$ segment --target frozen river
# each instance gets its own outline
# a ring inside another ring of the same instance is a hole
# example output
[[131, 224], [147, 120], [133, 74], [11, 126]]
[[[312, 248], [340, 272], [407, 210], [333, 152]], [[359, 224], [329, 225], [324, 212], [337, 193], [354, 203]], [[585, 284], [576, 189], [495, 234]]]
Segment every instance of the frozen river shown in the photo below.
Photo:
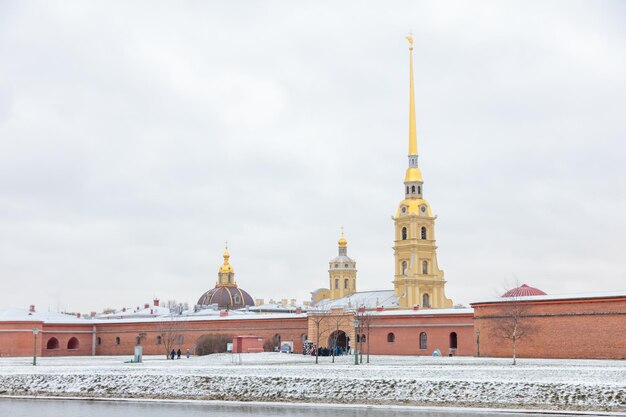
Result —
[[[288, 405], [276, 405], [231, 403], [135, 401], [102, 401], [47, 399], [24, 399], [0, 398], [0, 416], [23, 417], [31, 417], [35, 415], [50, 417], [113, 417], [122, 416], [145, 417], [272, 417], [276, 416], [295, 417], [329, 417], [333, 416], [352, 417], [393, 417], [397, 416], [444, 417], [466, 416], [471, 417], [519, 417], [532, 415], [526, 413], [490, 412], [467, 409], [463, 410], [449, 410], [382, 408], [355, 408], [328, 406]], [[549, 417], [542, 414], [531, 414], [535, 417]], [[561, 413], [558, 417], [569, 417]]]

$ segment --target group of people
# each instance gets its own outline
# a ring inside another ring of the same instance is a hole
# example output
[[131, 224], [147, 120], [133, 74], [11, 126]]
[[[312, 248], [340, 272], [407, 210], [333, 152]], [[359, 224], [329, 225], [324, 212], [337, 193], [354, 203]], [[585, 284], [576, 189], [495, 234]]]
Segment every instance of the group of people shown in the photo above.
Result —
[[[180, 348], [176, 351], [173, 349], [171, 350], [170, 355], [169, 355], [172, 360], [177, 359], [181, 359], [182, 352]], [[186, 351], [186, 358], [189, 359], [190, 357], [190, 351], [188, 348]]]
[[350, 354], [350, 347], [345, 348], [337, 346], [333, 349], [333, 348], [324, 347], [320, 347], [318, 353], [316, 347], [312, 346], [310, 350], [310, 355], [313, 356], [341, 356], [346, 354]]

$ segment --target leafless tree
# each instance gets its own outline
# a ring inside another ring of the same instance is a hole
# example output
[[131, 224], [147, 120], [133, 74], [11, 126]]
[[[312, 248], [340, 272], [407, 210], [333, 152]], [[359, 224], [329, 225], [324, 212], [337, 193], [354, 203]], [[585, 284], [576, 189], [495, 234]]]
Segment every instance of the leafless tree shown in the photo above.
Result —
[[513, 365], [516, 365], [517, 350], [517, 344], [520, 339], [527, 337], [533, 333], [534, 327], [530, 322], [528, 316], [529, 305], [522, 300], [519, 296], [504, 297], [499, 309], [500, 311], [497, 316], [493, 317], [494, 321], [494, 325], [493, 329], [496, 336], [500, 338], [511, 342]]
[[322, 336], [327, 332], [329, 328], [328, 326], [324, 326], [328, 321], [331, 314], [330, 310], [324, 307], [320, 306], [312, 309], [309, 309], [308, 314], [309, 322], [313, 324], [315, 330], [316, 344], [316, 348], [315, 363], [318, 364], [319, 362], [319, 357], [320, 341]]
[[169, 316], [163, 317], [161, 321], [158, 322], [158, 331], [161, 338], [161, 343], [164, 349], [167, 358], [168, 358], [172, 349], [177, 343], [182, 331], [182, 324], [181, 317], [176, 314], [170, 314]]
[[[359, 357], [359, 361], [362, 365], [363, 361], [363, 347], [364, 343], [366, 344], [367, 352], [367, 363], [369, 363], [369, 358], [370, 328], [373, 316], [372, 316], [371, 312], [367, 311], [365, 307], [361, 305], [361, 307], [357, 309], [356, 316], [359, 323], [358, 330]], [[365, 334], [365, 343], [362, 339]]]
[[331, 314], [328, 316], [328, 320], [331, 324], [329, 327], [333, 329], [333, 333], [330, 334], [333, 336], [333, 343], [331, 347], [332, 363], [336, 362], [335, 361], [335, 353], [339, 335], [340, 328], [344, 326], [349, 327], [351, 324], [351, 313], [348, 315], [340, 313], [335, 314]]

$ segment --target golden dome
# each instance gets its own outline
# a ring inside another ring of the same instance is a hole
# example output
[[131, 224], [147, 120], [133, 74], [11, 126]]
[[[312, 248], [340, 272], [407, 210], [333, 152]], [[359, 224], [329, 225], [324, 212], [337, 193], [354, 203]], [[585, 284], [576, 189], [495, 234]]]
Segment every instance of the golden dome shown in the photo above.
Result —
[[220, 268], [219, 272], [222, 273], [226, 273], [233, 272], [233, 268], [232, 267], [229, 263], [229, 259], [230, 255], [227, 249], [224, 253], [223, 256], [224, 260], [223, 264]]
[[338, 243], [339, 247], [347, 247], [347, 241], [344, 236], [343, 225], [341, 228], [341, 235], [339, 241], [338, 239]]
[[417, 167], [411, 167], [407, 169], [404, 182], [414, 182], [416, 181], [423, 182], [422, 174], [420, 169]]

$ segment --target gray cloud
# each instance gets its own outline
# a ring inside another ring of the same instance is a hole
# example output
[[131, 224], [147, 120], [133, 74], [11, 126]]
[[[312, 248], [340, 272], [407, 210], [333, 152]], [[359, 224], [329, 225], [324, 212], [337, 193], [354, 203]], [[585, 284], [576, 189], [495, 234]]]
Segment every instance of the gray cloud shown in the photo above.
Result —
[[414, 30], [419, 144], [427, 196], [438, 218], [439, 265], [446, 271], [448, 295], [462, 304], [488, 296], [515, 277], [550, 293], [624, 289], [626, 147], [624, 140], [626, 45], [623, 2], [443, 2], [384, 2], [230, 3], [105, 2], [1, 3], [0, 10], [0, 273], [4, 285], [0, 308], [26, 305], [84, 311], [142, 303], [154, 295], [192, 302], [215, 281], [224, 241], [228, 238], [239, 283], [256, 297], [305, 299], [311, 290], [327, 285], [327, 260], [334, 257], [340, 224], [346, 226], [350, 254], [358, 260], [360, 289], [391, 288], [393, 228], [390, 218], [401, 199], [407, 142], [408, 67], [404, 32]]

